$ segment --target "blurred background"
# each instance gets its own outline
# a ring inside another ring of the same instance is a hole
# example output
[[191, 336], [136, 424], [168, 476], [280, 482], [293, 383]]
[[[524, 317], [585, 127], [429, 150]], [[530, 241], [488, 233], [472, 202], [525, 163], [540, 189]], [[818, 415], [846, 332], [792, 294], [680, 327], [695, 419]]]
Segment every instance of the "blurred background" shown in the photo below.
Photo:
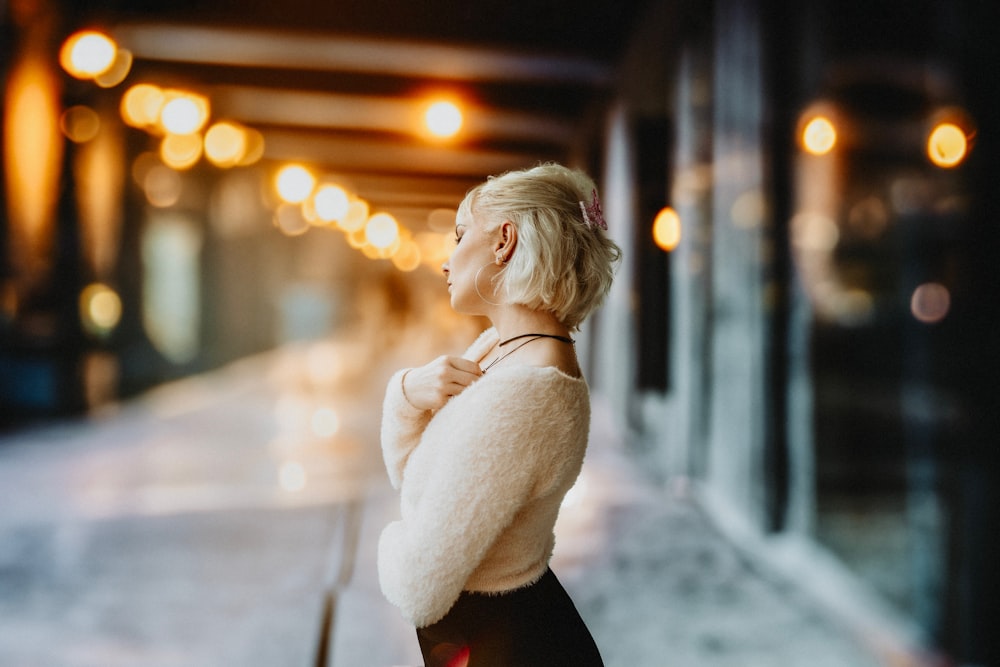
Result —
[[[183, 447], [151, 441], [129, 406], [172, 406], [233, 395], [232, 422], [199, 424], [226, 443], [274, 407], [237, 398], [275, 376], [313, 397], [343, 387], [355, 402], [338, 412], [289, 399], [278, 406], [280, 424], [312, 421], [312, 445], [336, 459], [337, 489], [318, 492], [311, 507], [340, 503], [377, 470], [377, 441], [330, 439], [353, 421], [370, 436], [391, 365], [416, 364], [439, 352], [460, 350], [484, 324], [451, 314], [439, 270], [453, 245], [454, 210], [468, 188], [490, 175], [552, 159], [583, 168], [598, 180], [610, 231], [626, 255], [609, 300], [578, 335], [591, 390], [624, 441], [624, 454], [664, 495], [691, 495], [724, 537], [850, 622], [901, 648], [894, 663], [999, 665], [997, 580], [1000, 473], [996, 424], [998, 245], [998, 6], [990, 0], [623, 0], [613, 3], [347, 0], [343, 2], [0, 0], [0, 153], [0, 470], [7, 482], [5, 526], [24, 528], [34, 478], [100, 451], [104, 432], [127, 462], [129, 447], [154, 447], [157, 475]], [[301, 489], [309, 467], [275, 454], [282, 489]], [[191, 463], [209, 479], [245, 455], [230, 442], [223, 461]], [[0, 560], [15, 575], [34, 551], [8, 548]], [[291, 444], [257, 433], [273, 452]]]

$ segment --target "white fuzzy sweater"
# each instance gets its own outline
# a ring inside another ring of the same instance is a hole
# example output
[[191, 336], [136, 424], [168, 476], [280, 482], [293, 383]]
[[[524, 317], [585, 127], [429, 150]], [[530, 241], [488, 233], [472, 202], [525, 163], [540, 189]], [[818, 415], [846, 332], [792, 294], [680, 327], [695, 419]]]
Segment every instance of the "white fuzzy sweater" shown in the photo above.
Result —
[[[381, 534], [378, 549], [379, 580], [384, 595], [418, 628], [440, 621], [464, 590], [498, 593], [532, 584], [545, 572], [554, 547], [554, 527], [561, 502], [579, 474], [587, 444], [590, 416], [589, 392], [586, 382], [551, 367], [508, 366], [492, 369], [437, 411], [418, 411], [403, 397], [400, 370], [389, 382], [385, 398], [382, 426], [382, 450], [390, 481], [401, 493], [401, 520], [389, 524]], [[489, 329], [464, 353], [467, 358], [478, 362], [498, 338], [494, 329]]]

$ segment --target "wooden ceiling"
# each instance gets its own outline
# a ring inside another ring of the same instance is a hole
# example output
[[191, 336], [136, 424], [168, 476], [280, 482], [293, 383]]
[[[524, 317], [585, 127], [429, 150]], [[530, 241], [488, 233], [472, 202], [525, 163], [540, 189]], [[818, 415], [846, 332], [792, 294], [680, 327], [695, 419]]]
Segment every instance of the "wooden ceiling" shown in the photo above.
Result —
[[[565, 160], [612, 95], [617, 77], [617, 66], [646, 4], [645, 0], [587, 1], [555, 0], [514, 1], [386, 0], [306, 1], [225, 0], [209, 3], [186, 0], [111, 0], [79, 3], [65, 0], [68, 29], [93, 25], [109, 30], [136, 57], [129, 80], [184, 85], [209, 94], [214, 115], [242, 122], [264, 133], [267, 161], [300, 160], [351, 178], [361, 195], [375, 204], [424, 207], [454, 203], [468, 187], [488, 175], [548, 159]], [[413, 130], [427, 97], [443, 93], [462, 99], [466, 121], [459, 138], [446, 142], [430, 141]]]

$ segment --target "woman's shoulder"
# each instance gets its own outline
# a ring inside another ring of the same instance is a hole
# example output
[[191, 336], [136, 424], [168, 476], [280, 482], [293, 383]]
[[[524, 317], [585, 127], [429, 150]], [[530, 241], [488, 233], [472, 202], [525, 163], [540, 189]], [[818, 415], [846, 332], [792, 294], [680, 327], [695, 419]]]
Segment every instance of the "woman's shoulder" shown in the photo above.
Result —
[[520, 364], [493, 369], [476, 383], [483, 385], [483, 389], [489, 388], [490, 393], [520, 402], [539, 403], [559, 402], [568, 399], [586, 398], [590, 392], [584, 377], [571, 374], [555, 366], [540, 366]]

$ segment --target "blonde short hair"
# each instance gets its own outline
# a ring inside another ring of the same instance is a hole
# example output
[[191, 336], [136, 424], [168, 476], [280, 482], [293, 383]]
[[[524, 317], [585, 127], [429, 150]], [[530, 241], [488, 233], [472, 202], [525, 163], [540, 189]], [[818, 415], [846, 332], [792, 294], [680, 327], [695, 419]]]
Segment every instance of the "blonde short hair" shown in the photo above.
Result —
[[551, 312], [568, 328], [575, 329], [599, 306], [609, 291], [621, 254], [620, 248], [606, 236], [598, 221], [584, 210], [596, 196], [596, 187], [592, 179], [581, 171], [550, 162], [528, 169], [509, 172], [493, 177], [469, 191], [460, 206], [459, 213], [470, 215], [491, 232], [505, 221], [513, 222], [518, 232], [516, 249], [496, 278], [497, 293], [506, 302]]

